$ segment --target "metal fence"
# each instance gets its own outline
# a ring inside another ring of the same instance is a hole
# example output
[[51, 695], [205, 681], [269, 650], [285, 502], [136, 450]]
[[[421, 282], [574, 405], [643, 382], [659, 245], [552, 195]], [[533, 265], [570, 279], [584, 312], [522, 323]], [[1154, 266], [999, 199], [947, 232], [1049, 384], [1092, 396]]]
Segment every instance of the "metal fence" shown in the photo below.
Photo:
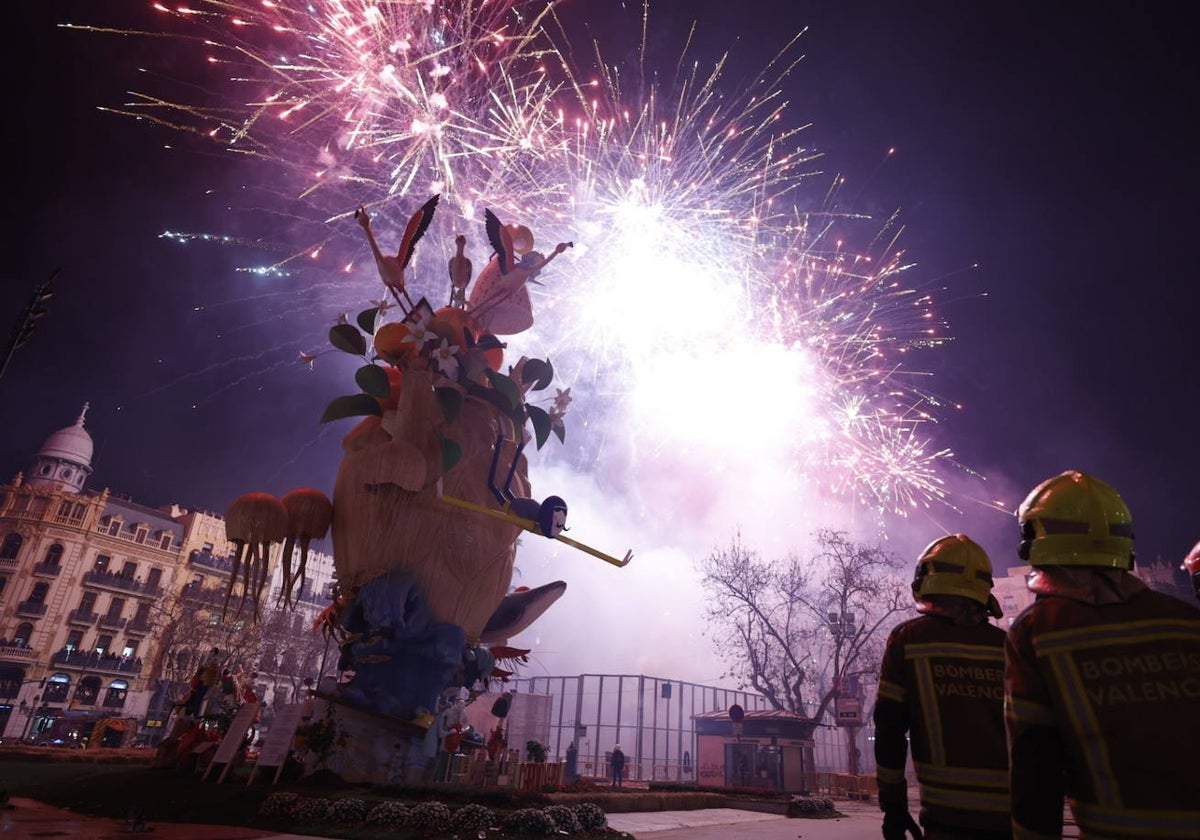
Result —
[[[771, 706], [765, 697], [749, 692], [643, 675], [586, 674], [577, 676], [517, 678], [509, 682], [518, 692], [551, 696], [549, 730], [543, 735], [550, 758], [563, 761], [571, 744], [575, 743], [577, 772], [586, 776], [605, 777], [610, 775], [609, 757], [618, 743], [626, 756], [625, 778], [641, 781], [664, 780], [691, 781], [695, 779], [696, 736], [693, 716], [706, 712], [727, 710], [736, 703], [748, 711], [770, 710]], [[816, 771], [842, 774], [849, 769], [849, 748], [843, 727], [819, 726], [814, 734]], [[869, 724], [856, 730], [859, 755], [858, 773], [874, 773], [873, 729]]]

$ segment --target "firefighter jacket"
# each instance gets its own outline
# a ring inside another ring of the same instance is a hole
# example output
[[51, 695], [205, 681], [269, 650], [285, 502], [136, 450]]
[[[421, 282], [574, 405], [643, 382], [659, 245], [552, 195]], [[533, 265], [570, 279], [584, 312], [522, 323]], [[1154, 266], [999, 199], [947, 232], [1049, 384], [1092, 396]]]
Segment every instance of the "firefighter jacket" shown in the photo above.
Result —
[[1014, 620], [1006, 642], [1006, 720], [1010, 737], [1014, 835], [1019, 840], [1061, 837], [1064, 794], [1084, 838], [1200, 838], [1200, 696], [1200, 611], [1185, 601], [1152, 591], [1125, 570], [1080, 568], [1035, 569], [1028, 585], [1039, 597]]
[[876, 732], [875, 751], [880, 804], [885, 813], [907, 811], [906, 756], [909, 739], [919, 787], [921, 823], [965, 831], [1006, 833], [1011, 826], [1003, 709], [1004, 631], [988, 623], [980, 611], [972, 624], [957, 623], [950, 617], [930, 613], [901, 624], [890, 634], [884, 654], [874, 718]]

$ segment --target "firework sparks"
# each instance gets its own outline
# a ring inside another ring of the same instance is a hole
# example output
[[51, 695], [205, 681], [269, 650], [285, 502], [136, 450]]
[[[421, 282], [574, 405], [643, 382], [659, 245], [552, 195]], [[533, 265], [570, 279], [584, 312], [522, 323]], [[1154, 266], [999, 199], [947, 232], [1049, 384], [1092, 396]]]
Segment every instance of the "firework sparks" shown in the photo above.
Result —
[[[876, 510], [904, 513], [937, 503], [951, 505], [940, 476], [953, 453], [930, 442], [924, 430], [943, 408], [906, 354], [948, 340], [929, 294], [908, 286], [896, 219], [876, 223], [841, 206], [836, 188], [808, 202], [801, 187], [819, 174], [783, 95], [797, 64], [794, 38], [739, 95], [725, 82], [726, 56], [707, 64], [690, 59], [687, 45], [663, 74], [644, 49], [649, 7], [644, 7], [642, 59], [629, 66], [606, 64], [601, 46], [593, 43], [594, 74], [572, 65], [569, 32], [550, 4], [527, 18], [516, 1], [316, 0], [303, 5], [200, 0], [188, 9], [156, 6], [228, 79], [217, 103], [181, 103], [144, 93], [119, 112], [168, 124], [285, 168], [281, 197], [311, 224], [286, 257], [257, 271], [304, 270], [297, 258], [345, 272], [346, 281], [326, 289], [325, 304], [341, 310], [378, 294], [370, 267], [353, 270], [364, 249], [349, 215], [361, 203], [394, 225], [434, 192], [449, 206], [429, 235], [445, 257], [455, 226], [479, 230], [483, 207], [530, 227], [541, 241], [573, 240], [578, 246], [555, 263], [532, 292], [538, 321], [522, 341], [545, 347], [602, 436], [628, 434], [642, 454], [681, 445], [713, 476], [749, 463], [787, 464], [794, 477]], [[442, 259], [418, 267], [413, 291], [440, 300], [446, 293]], [[596, 469], [603, 442], [591, 444], [589, 469]], [[864, 247], [846, 245], [869, 229]]]

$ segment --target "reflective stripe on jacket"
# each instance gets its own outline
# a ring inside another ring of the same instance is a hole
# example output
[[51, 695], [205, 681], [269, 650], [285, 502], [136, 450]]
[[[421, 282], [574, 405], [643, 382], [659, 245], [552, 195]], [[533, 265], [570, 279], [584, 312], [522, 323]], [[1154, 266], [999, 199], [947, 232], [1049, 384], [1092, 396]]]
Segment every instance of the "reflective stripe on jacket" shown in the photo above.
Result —
[[1005, 831], [1010, 827], [1007, 763], [1003, 713], [1003, 631], [985, 622], [967, 627], [938, 616], [926, 615], [898, 626], [889, 637], [884, 655], [874, 716], [876, 731], [875, 749], [880, 802], [884, 811], [908, 807], [904, 770], [909, 739], [919, 785], [922, 817], [942, 825], [984, 831]]
[[1200, 648], [1200, 611], [1176, 598], [1144, 589], [1117, 603], [1090, 603], [1056, 594], [1044, 594], [1015, 620], [1007, 640], [1006, 718], [1011, 742], [1013, 814], [1017, 837], [1061, 836], [1063, 795], [1067, 795], [1082, 836], [1089, 838], [1200, 838]]

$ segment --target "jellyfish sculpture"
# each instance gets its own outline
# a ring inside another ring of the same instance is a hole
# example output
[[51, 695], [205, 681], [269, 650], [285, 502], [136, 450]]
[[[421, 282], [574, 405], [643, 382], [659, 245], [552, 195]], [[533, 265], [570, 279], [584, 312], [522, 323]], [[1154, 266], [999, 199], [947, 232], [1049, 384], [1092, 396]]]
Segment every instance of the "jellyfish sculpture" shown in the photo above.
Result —
[[[304, 590], [307, 555], [311, 541], [323, 539], [328, 533], [332, 519], [332, 503], [324, 493], [312, 488], [297, 488], [284, 495], [281, 501], [287, 512], [287, 527], [282, 556], [283, 578], [279, 599], [287, 606], [292, 606], [292, 594], [298, 583], [300, 592]], [[293, 554], [298, 541], [300, 552], [298, 565], [293, 569], [292, 562]]]
[[269, 567], [269, 552], [271, 544], [285, 541], [288, 533], [288, 510], [278, 498], [266, 493], [248, 493], [236, 498], [226, 513], [226, 535], [236, 548], [229, 584], [223, 604], [222, 615], [224, 620], [240, 572], [242, 576], [242, 587], [237, 614], [239, 616], [247, 596], [251, 597], [254, 607], [253, 619], [257, 620], [260, 594], [268, 579]]

